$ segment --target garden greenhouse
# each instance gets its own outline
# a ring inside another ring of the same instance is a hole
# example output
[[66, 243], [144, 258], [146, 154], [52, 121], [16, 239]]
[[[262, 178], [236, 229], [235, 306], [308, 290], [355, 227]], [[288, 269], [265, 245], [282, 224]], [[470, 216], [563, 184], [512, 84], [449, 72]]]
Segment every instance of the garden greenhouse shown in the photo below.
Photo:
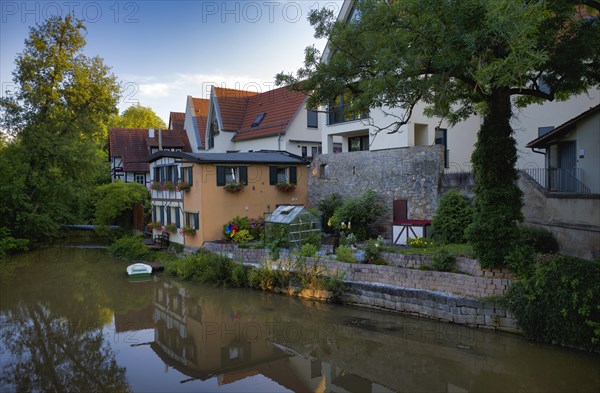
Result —
[[309, 239], [320, 239], [321, 225], [320, 217], [312, 213], [302, 206], [288, 205], [283, 205], [277, 207], [265, 220], [265, 241], [268, 243], [276, 240], [280, 240], [283, 246], [284, 244], [290, 248], [298, 248]]

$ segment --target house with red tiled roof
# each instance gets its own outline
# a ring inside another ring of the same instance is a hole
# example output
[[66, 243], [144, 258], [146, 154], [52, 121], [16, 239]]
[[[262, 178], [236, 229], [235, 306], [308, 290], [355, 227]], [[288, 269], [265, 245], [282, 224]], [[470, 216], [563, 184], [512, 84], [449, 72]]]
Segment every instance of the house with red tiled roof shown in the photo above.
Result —
[[[286, 88], [280, 88], [264, 92], [258, 92], [230, 89], [213, 86], [211, 90], [204, 139], [204, 150], [217, 153], [226, 152], [240, 152], [266, 150], [286, 151], [304, 157], [311, 157], [320, 152], [321, 136], [317, 113], [306, 109], [306, 95], [301, 92], [290, 91]], [[186, 128], [189, 136], [190, 131]]]
[[159, 150], [178, 151], [192, 152], [186, 133], [182, 130], [171, 130], [137, 129], [114, 128], [109, 131], [109, 159], [111, 163], [111, 177], [112, 181], [119, 179], [125, 182], [136, 182], [148, 186], [150, 185], [149, 165], [146, 160], [148, 156]]
[[205, 150], [205, 143], [204, 139], [208, 113], [209, 101], [208, 99], [204, 99], [187, 96], [186, 105], [186, 110], [184, 116], [184, 121], [183, 128], [186, 132], [193, 152]]

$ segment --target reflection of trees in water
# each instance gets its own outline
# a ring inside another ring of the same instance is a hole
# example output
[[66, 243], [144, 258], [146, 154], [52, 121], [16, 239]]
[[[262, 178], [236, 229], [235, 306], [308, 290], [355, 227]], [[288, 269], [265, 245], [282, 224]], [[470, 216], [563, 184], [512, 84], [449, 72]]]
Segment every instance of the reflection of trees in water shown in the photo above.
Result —
[[57, 317], [50, 310], [39, 303], [34, 304], [22, 304], [3, 315], [3, 328], [0, 334], [2, 345], [13, 356], [3, 365], [0, 377], [0, 385], [10, 387], [17, 391], [101, 392], [99, 391], [122, 392], [130, 391], [125, 375], [125, 368], [117, 365], [114, 352], [105, 340], [100, 329], [88, 329], [84, 326], [74, 326]]

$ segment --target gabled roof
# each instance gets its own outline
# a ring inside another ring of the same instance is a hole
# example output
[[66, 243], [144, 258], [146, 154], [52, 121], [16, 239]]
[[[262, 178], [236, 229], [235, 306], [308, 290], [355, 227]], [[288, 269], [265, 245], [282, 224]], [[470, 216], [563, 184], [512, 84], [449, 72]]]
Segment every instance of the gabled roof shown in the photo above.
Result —
[[[114, 128], [109, 131], [109, 157], [122, 157], [123, 161], [123, 170], [127, 172], [148, 172], [149, 168], [147, 158], [150, 154], [150, 147], [158, 147], [158, 132], [156, 129], [154, 138], [149, 138], [149, 129], [136, 129]], [[162, 131], [163, 148], [180, 148], [185, 151], [191, 151], [187, 135], [184, 131]]]
[[194, 112], [193, 116], [195, 117], [200, 137], [201, 146], [205, 149], [205, 133], [207, 122], [209, 106], [210, 99], [203, 99], [199, 98], [191, 97]]
[[[285, 133], [292, 120], [301, 107], [307, 96], [303, 92], [291, 91], [286, 87], [283, 87], [259, 94], [248, 99], [248, 105], [240, 128], [233, 141], [237, 141], [251, 139], [275, 135]], [[259, 113], [266, 114], [258, 126], [252, 128], [253, 123]]]
[[184, 130], [185, 113], [181, 112], [170, 112], [169, 122], [168, 129], [171, 130]]
[[213, 87], [213, 92], [217, 99], [223, 125], [222, 131], [228, 131], [230, 132], [239, 130], [242, 125], [248, 104], [248, 98], [260, 94], [255, 92], [216, 87]]
[[155, 153], [147, 158], [147, 162], [153, 162], [163, 157], [168, 157], [179, 158], [185, 161], [201, 164], [258, 164], [275, 165], [279, 164], [284, 165], [305, 165], [309, 162], [301, 157], [290, 153], [286, 151], [278, 151], [260, 150], [262, 151], [248, 152], [226, 153], [189, 153], [183, 152], [161, 151]]
[[[236, 131], [233, 141], [238, 141], [264, 137], [285, 133], [290, 123], [301, 107], [306, 97], [303, 92], [291, 91], [284, 87], [260, 93], [214, 87], [214, 93], [217, 99], [223, 125], [223, 131]], [[253, 123], [260, 113], [266, 114], [258, 126], [252, 127]]]
[[577, 116], [571, 119], [559, 126], [553, 130], [537, 138], [527, 144], [526, 147], [531, 148], [545, 148], [547, 144], [553, 141], [572, 130], [573, 130], [577, 123], [586, 118], [594, 114], [600, 110], [600, 104], [591, 108]]

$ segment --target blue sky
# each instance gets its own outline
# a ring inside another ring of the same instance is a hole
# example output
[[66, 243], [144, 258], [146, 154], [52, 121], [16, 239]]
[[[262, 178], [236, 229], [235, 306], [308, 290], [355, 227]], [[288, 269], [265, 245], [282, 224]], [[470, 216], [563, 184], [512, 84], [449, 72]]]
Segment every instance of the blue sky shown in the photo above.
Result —
[[122, 84], [124, 93], [119, 104], [120, 112], [135, 102], [151, 107], [167, 122], [170, 111], [184, 111], [187, 95], [206, 98], [212, 84], [224, 87], [261, 91], [272, 89], [275, 74], [280, 71], [295, 71], [302, 65], [304, 48], [312, 44], [322, 51], [326, 42], [316, 40], [307, 18], [310, 9], [329, 7], [337, 14], [343, 1], [310, 0], [284, 1], [280, 0], [234, 1], [27, 1], [4, 1], [0, 3], [0, 80], [3, 92], [11, 88], [15, 57], [22, 51], [31, 26], [41, 23], [50, 16], [72, 12], [87, 25], [87, 45], [84, 52], [89, 56], [101, 56]]

